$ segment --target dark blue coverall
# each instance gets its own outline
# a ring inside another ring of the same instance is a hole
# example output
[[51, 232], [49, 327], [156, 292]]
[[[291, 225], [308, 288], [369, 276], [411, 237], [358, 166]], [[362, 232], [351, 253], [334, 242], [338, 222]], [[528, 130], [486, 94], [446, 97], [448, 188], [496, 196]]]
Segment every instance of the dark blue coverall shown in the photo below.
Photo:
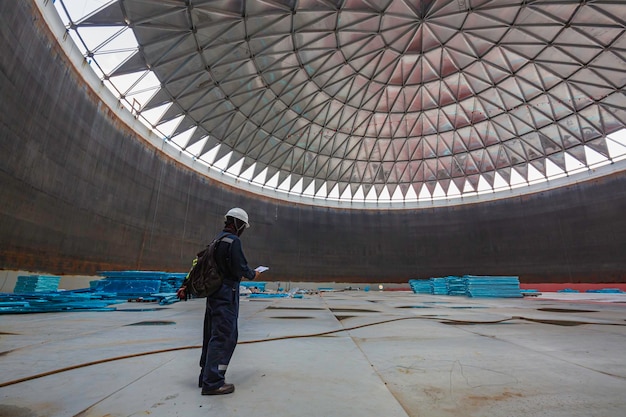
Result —
[[223, 230], [216, 238], [224, 237], [228, 240], [233, 239], [230, 244], [225, 241], [219, 242], [215, 250], [215, 257], [218, 268], [223, 275], [224, 281], [221, 287], [214, 295], [207, 297], [204, 321], [203, 346], [200, 361], [201, 372], [199, 378], [203, 389], [210, 390], [218, 389], [225, 384], [225, 373], [236, 346], [238, 337], [239, 285], [242, 278], [253, 279], [255, 275], [255, 271], [249, 267], [242, 249], [241, 239], [236, 235]]

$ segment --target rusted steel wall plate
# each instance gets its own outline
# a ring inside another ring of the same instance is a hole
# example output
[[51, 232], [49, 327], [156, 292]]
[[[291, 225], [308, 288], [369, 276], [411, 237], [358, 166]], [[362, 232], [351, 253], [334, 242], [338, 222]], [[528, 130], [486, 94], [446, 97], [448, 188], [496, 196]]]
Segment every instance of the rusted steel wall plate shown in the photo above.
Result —
[[520, 276], [520, 282], [616, 282], [625, 280], [626, 259], [621, 252], [626, 245], [626, 175], [618, 174], [542, 193], [477, 204], [406, 210], [357, 210], [317, 207], [279, 201], [240, 191], [194, 172], [147, 144], [100, 102], [97, 95], [84, 85], [44, 25], [31, 24], [41, 18], [30, 2], [6, 2], [1, 5], [0, 80], [0, 268], [39, 271], [54, 274], [92, 274], [104, 270], [132, 270], [187, 271], [194, 255], [221, 228], [225, 211], [239, 205], [250, 213], [252, 227], [243, 236], [244, 248], [250, 264], [271, 266], [263, 280], [285, 281], [406, 282], [410, 279], [464, 274]]

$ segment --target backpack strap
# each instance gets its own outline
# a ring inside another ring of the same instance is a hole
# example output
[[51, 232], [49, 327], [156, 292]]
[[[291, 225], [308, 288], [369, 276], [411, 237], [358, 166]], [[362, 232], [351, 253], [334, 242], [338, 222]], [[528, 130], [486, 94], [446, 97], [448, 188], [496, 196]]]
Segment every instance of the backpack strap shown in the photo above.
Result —
[[[232, 242], [235, 240], [227, 235], [231, 234], [227, 232], [223, 232], [215, 239], [216, 243], [216, 249], [219, 242], [225, 242], [229, 244], [229, 247], [227, 251], [226, 264], [226, 265], [230, 265], [232, 246]], [[221, 270], [220, 265], [217, 261], [216, 259], [215, 262], [216, 266], [217, 264], [218, 273], [223, 277], [225, 272]]]

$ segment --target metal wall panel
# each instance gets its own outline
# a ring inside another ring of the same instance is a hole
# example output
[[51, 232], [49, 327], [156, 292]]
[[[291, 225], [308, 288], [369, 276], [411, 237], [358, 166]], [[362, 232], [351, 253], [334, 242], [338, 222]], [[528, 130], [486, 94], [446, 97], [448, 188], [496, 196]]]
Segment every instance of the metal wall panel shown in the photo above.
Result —
[[221, 228], [224, 213], [232, 206], [241, 206], [249, 212], [252, 226], [243, 236], [244, 248], [251, 264], [270, 265], [266, 280], [374, 282], [405, 282], [411, 278], [469, 274], [482, 275], [519, 275], [521, 282], [612, 282], [625, 280], [626, 260], [621, 251], [626, 245], [626, 175], [619, 174], [543, 193], [477, 204], [413, 210], [346, 210], [289, 203], [239, 191], [193, 172], [146, 144], [100, 102], [75, 73], [47, 31], [30, 2], [0, 2], [0, 191], [0, 268], [39, 271], [56, 274], [92, 274], [100, 270], [127, 269], [186, 271], [195, 252]]

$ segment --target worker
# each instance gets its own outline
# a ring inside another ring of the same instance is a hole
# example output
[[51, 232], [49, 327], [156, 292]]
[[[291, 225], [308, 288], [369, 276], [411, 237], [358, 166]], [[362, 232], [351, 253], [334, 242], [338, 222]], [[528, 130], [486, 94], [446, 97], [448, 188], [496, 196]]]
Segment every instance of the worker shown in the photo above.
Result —
[[214, 295], [207, 297], [204, 321], [203, 344], [200, 362], [201, 371], [199, 378], [199, 385], [202, 389], [202, 395], [220, 395], [234, 393], [235, 385], [225, 382], [225, 374], [237, 343], [238, 335], [239, 291], [241, 278], [252, 280], [257, 278], [260, 273], [249, 267], [245, 256], [243, 252], [240, 237], [245, 229], [250, 227], [247, 212], [237, 207], [228, 211], [225, 216], [225, 225], [223, 231], [220, 235], [226, 235], [232, 243], [221, 241], [215, 249], [215, 258], [218, 269], [223, 277], [223, 283]]

